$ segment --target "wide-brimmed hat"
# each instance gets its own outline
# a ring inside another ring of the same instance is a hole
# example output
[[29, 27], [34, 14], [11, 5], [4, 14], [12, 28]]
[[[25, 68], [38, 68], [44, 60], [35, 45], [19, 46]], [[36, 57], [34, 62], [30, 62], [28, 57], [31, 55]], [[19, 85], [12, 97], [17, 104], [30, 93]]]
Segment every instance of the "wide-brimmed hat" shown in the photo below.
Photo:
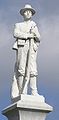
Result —
[[33, 9], [31, 5], [27, 4], [26, 4], [24, 8], [20, 10], [20, 14], [23, 16], [25, 11], [28, 10], [30, 10], [32, 13], [33, 16], [35, 14], [35, 10]]

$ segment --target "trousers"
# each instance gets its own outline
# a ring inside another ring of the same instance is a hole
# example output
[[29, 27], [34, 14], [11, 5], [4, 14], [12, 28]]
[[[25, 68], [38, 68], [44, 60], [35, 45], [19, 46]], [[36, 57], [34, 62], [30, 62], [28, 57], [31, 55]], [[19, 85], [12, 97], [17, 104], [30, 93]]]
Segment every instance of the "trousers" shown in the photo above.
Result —
[[[29, 45], [29, 40], [26, 41], [24, 46], [18, 46], [17, 60], [18, 68], [19, 73], [24, 76], [25, 74], [27, 63], [28, 59]], [[35, 52], [34, 47], [34, 41], [33, 41], [31, 53], [31, 54], [30, 58], [31, 56], [30, 63], [30, 74], [31, 76], [35, 75], [36, 77], [37, 73], [37, 68], [36, 61], [37, 53], [37, 49]]]

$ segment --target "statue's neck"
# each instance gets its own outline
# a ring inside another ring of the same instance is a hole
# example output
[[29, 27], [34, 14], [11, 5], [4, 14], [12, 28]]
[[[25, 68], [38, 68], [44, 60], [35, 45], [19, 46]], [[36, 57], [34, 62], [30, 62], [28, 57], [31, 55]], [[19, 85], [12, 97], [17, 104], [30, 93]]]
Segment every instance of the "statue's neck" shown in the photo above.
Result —
[[25, 22], [30, 22], [32, 20], [30, 19], [24, 19]]

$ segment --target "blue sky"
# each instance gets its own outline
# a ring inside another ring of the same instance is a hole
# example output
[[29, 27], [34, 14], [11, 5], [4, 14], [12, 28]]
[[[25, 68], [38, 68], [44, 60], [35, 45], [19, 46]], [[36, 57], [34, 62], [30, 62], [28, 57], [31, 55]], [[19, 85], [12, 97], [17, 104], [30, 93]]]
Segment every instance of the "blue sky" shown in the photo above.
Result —
[[46, 98], [46, 102], [54, 107], [54, 111], [48, 114], [46, 120], [58, 120], [59, 116], [59, 106], [58, 108], [59, 102], [59, 0], [0, 0], [0, 120], [7, 120], [1, 113], [2, 109], [11, 104], [10, 93], [10, 89], [12, 81], [13, 72], [15, 60], [15, 53], [12, 49], [13, 44], [15, 40], [13, 37], [13, 28], [15, 23], [23, 20], [22, 16], [19, 14], [19, 10], [27, 3], [31, 4], [35, 9], [36, 11], [35, 17], [34, 15], [33, 19], [36, 22], [40, 32], [41, 36], [41, 43], [38, 50], [37, 62], [38, 64], [38, 90], [39, 94], [44, 96]]

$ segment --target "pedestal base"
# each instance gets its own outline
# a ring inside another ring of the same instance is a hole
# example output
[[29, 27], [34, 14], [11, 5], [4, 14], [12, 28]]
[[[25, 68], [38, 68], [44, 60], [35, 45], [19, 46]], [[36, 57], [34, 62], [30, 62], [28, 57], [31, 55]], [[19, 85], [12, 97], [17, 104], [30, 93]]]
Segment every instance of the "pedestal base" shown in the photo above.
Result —
[[9, 120], [45, 120], [47, 113], [51, 112], [53, 109], [51, 106], [45, 103], [45, 100], [43, 96], [37, 96], [25, 95], [21, 95], [20, 98], [20, 100], [7, 107], [7, 108], [3, 110], [2, 114], [6, 116], [8, 119]]

